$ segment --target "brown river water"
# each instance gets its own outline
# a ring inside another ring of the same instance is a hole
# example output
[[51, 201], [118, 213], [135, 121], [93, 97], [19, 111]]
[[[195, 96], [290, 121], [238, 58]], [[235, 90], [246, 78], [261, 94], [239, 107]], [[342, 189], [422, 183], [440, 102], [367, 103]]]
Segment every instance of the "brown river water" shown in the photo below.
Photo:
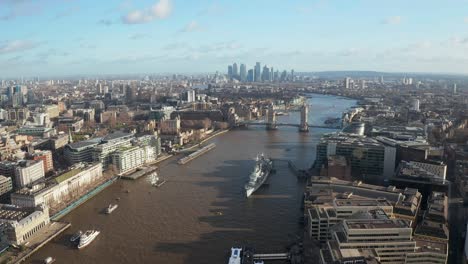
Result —
[[[230, 248], [237, 245], [254, 247], [258, 253], [276, 253], [285, 252], [285, 247], [295, 241], [302, 228], [298, 223], [304, 184], [296, 179], [289, 169], [286, 162], [275, 162], [276, 173], [271, 175], [266, 184], [247, 200], [244, 195], [243, 188], [253, 167], [256, 154], [262, 152], [271, 158], [292, 160], [297, 167], [306, 168], [311, 166], [315, 157], [315, 145], [323, 134], [334, 130], [311, 129], [310, 133], [299, 133], [295, 127], [281, 127], [276, 131], [267, 131], [261, 127], [251, 127], [228, 132], [211, 140], [217, 148], [184, 165], [177, 165], [177, 157], [160, 163], [159, 176], [168, 181], [160, 188], [152, 187], [148, 179], [144, 177], [135, 181], [119, 180], [60, 220], [70, 222], [72, 227], [28, 259], [28, 263], [41, 263], [48, 255], [57, 259], [56, 263], [164, 263], [217, 264], [227, 263]], [[356, 104], [354, 100], [314, 94], [310, 100], [309, 123], [319, 125], [328, 117], [341, 117], [341, 112]], [[88, 247], [78, 250], [70, 244], [69, 239], [76, 230], [97, 229], [102, 232]], [[278, 117], [280, 122], [299, 123], [299, 112], [292, 112], [287, 116]], [[111, 215], [103, 214], [103, 210], [108, 204], [117, 202], [119, 206]]]

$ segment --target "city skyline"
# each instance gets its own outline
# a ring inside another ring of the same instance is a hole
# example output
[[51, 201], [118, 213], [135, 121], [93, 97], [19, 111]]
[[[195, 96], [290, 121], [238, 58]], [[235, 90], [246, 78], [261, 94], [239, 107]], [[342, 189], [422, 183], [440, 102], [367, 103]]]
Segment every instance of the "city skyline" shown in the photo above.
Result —
[[3, 66], [0, 77], [94, 75], [154, 73], [182, 73], [225, 72], [225, 65], [230, 62], [241, 61], [250, 67], [257, 61], [263, 61], [299, 72], [358, 70], [371, 70], [387, 72], [468, 73], [464, 66], [468, 60], [468, 37], [465, 32], [468, 25], [468, 14], [460, 7], [468, 1], [411, 1], [395, 1], [384, 3], [372, 1], [346, 2], [329, 0], [307, 1], [291, 1], [286, 5], [279, 1], [241, 1], [235, 4], [225, 1], [201, 1], [196, 4], [173, 0], [105, 2], [81, 1], [67, 1], [59, 3], [52, 0], [24, 1], [0, 0], [0, 25], [3, 34], [0, 40], [0, 62]]

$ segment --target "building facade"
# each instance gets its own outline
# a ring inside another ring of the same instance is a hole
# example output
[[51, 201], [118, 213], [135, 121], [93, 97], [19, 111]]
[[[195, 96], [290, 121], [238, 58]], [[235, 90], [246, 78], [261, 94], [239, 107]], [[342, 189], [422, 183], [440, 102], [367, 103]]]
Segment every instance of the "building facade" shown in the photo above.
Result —
[[28, 161], [21, 161], [19, 162], [15, 172], [16, 185], [21, 188], [26, 186], [36, 181], [45, 178], [44, 164], [42, 160], [38, 160], [34, 161], [26, 160]]
[[77, 164], [69, 171], [55, 178], [39, 184], [35, 185], [30, 188], [23, 188], [11, 194], [11, 204], [22, 207], [35, 207], [39, 205], [43, 205], [49, 207], [49, 211], [51, 214], [55, 213], [64, 208], [70, 203], [79, 198], [92, 188], [105, 180], [102, 170], [102, 163], [95, 163], [93, 164]]

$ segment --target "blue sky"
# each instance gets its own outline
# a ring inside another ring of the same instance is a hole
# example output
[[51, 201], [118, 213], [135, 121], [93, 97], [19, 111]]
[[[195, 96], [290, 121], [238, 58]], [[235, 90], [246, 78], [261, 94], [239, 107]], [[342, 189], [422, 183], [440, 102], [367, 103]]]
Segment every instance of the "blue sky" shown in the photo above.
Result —
[[293, 69], [299, 71], [352, 70], [370, 70], [400, 72], [435, 72], [468, 74], [468, 0], [256, 0], [143, 0], [139, 1], [53, 0], [0, 0], [0, 77], [33, 76], [52, 76], [86, 74], [162, 73], [189, 73], [225, 71], [230, 62], [246, 63], [249, 69], [256, 61], [281, 69]]

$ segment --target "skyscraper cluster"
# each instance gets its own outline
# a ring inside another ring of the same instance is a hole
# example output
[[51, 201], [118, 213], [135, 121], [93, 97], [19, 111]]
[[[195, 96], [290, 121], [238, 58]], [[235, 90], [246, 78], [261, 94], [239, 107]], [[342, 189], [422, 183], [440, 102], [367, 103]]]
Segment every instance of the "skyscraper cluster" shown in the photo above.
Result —
[[246, 64], [241, 64], [239, 69], [237, 63], [231, 64], [233, 65], [228, 65], [228, 77], [242, 82], [271, 82], [294, 81], [295, 79], [294, 69], [289, 74], [285, 69], [282, 73], [278, 70], [275, 71], [273, 67], [270, 68], [265, 65], [262, 69], [260, 62], [257, 62], [253, 69], [247, 70]]

